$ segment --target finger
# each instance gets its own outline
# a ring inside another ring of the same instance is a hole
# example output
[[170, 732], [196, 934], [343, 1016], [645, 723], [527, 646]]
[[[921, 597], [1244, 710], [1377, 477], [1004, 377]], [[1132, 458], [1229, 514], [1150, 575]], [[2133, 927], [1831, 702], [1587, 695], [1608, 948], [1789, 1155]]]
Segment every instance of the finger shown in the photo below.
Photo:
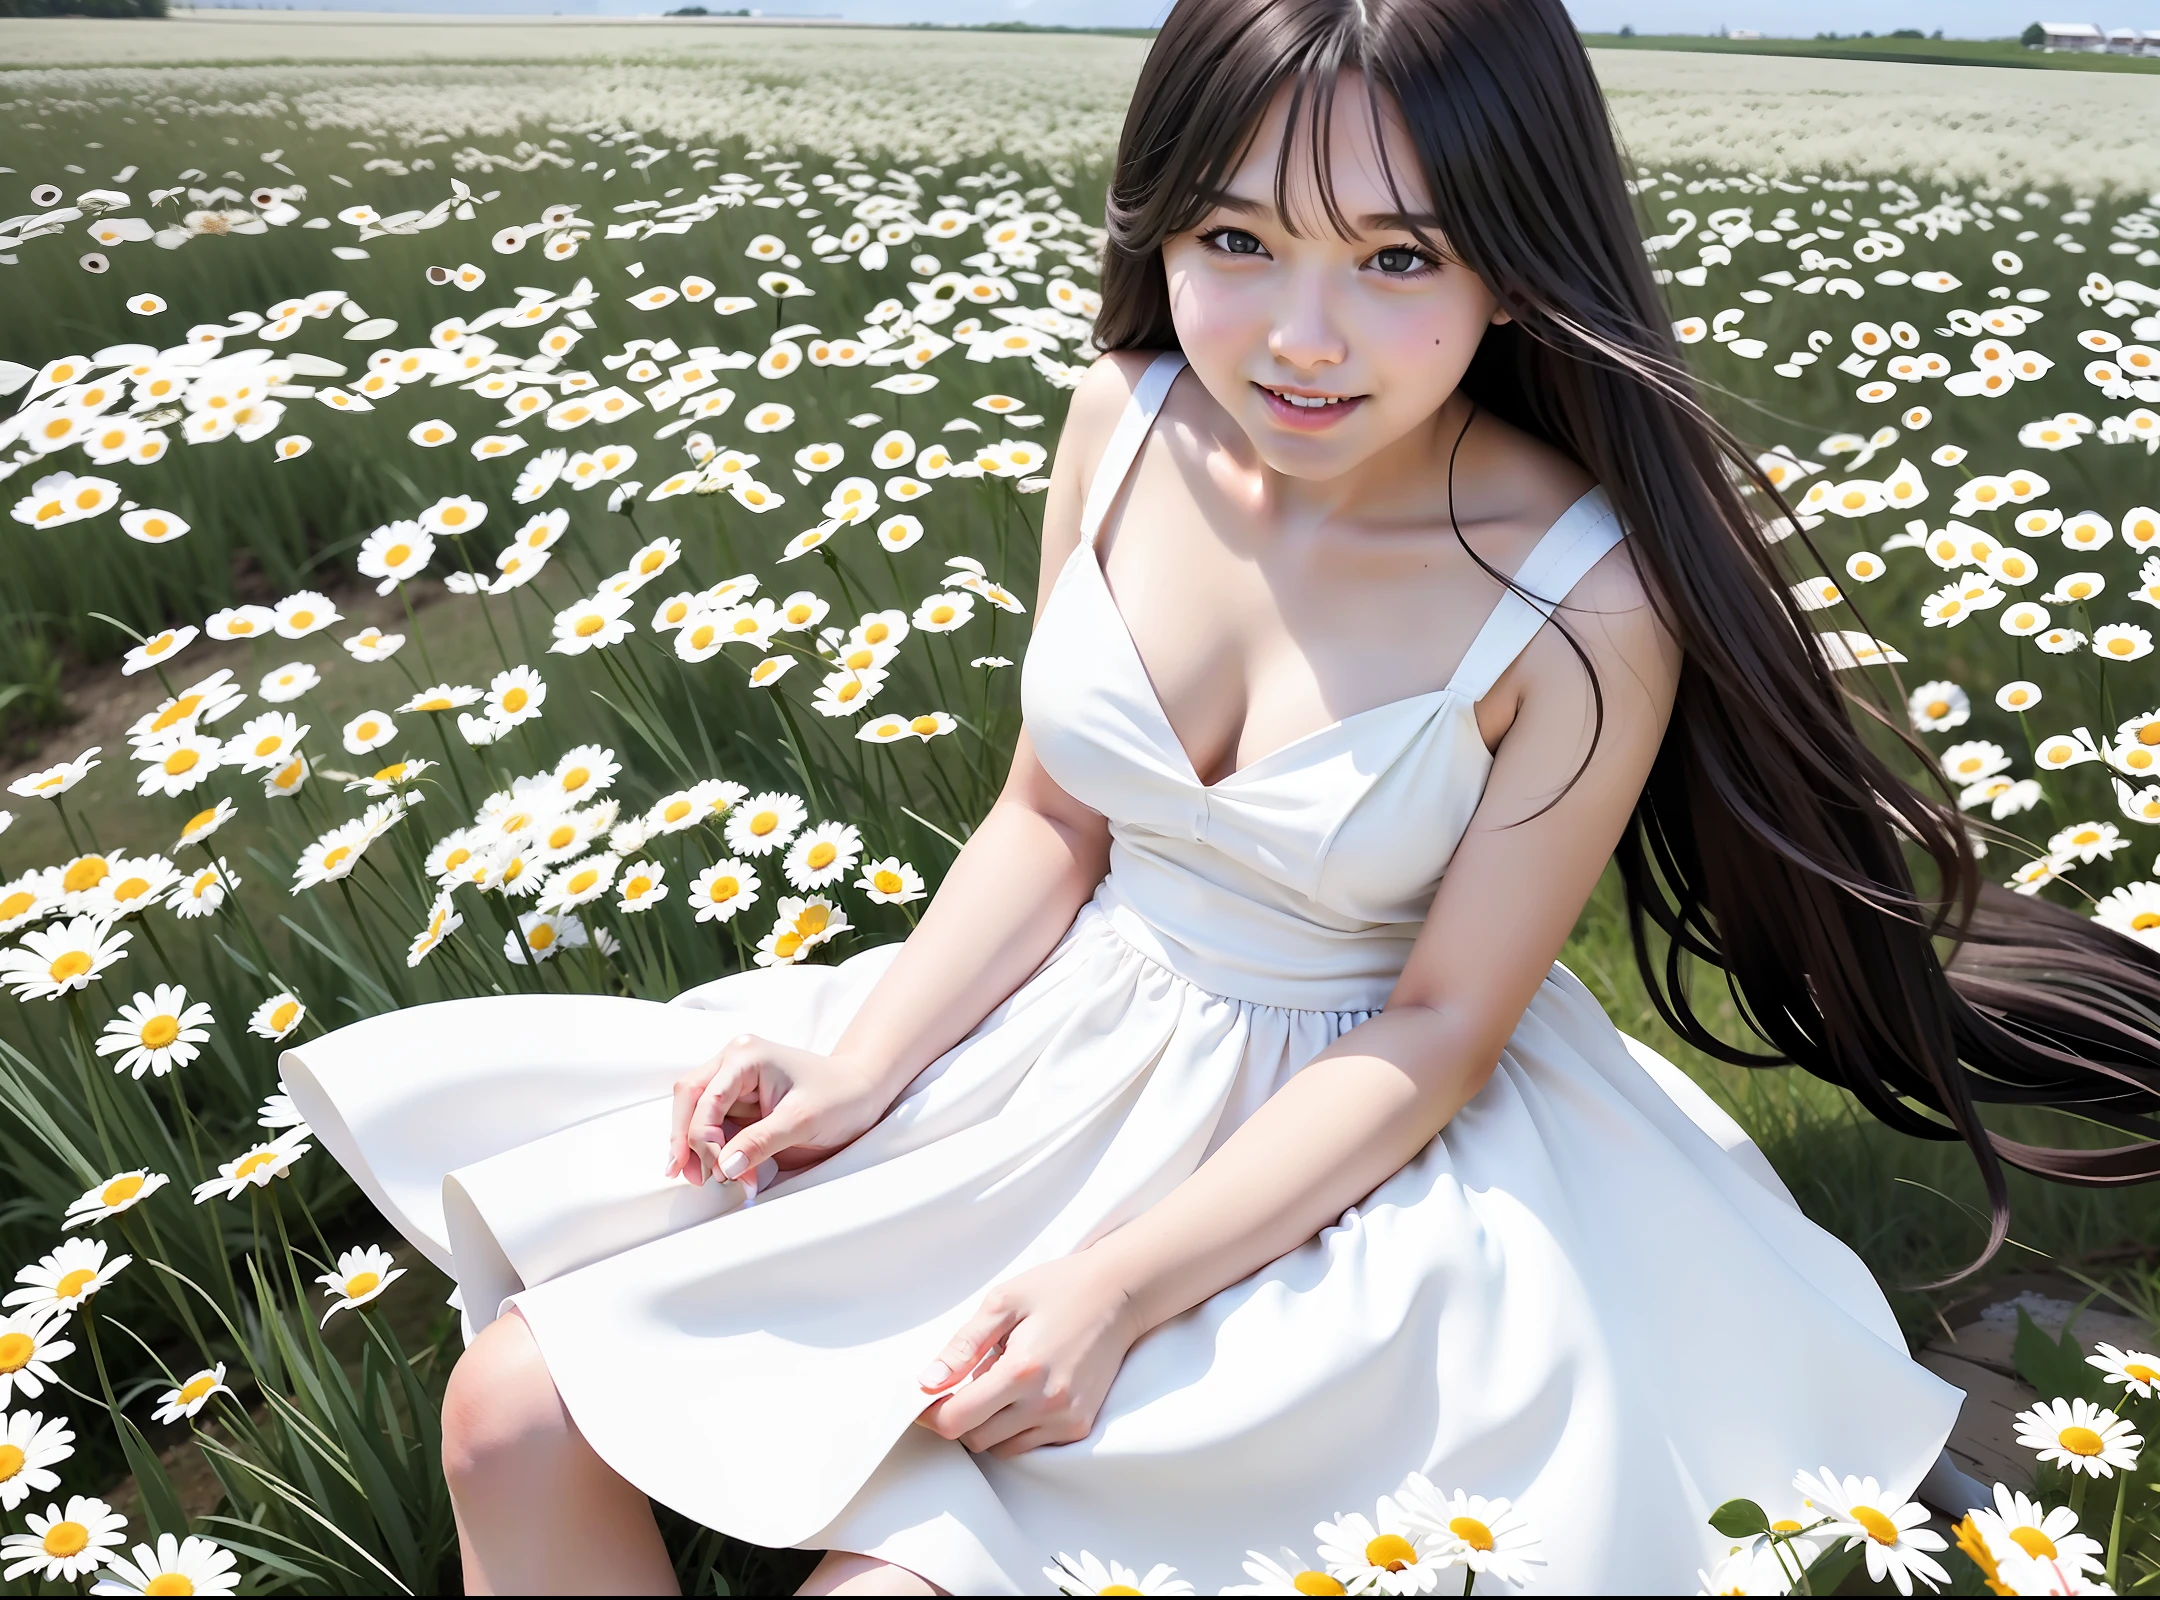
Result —
[[809, 1117], [800, 1107], [801, 1101], [792, 1092], [783, 1096], [770, 1114], [728, 1139], [720, 1151], [716, 1168], [724, 1182], [754, 1178], [755, 1171], [779, 1152], [802, 1142], [808, 1131]]
[[724, 1060], [724, 1055], [716, 1055], [703, 1065], [678, 1079], [673, 1086], [668, 1157], [665, 1175], [671, 1178], [686, 1170], [691, 1160], [688, 1132], [692, 1111]]
[[743, 1096], [755, 1092], [763, 1069], [764, 1055], [752, 1048], [730, 1048], [722, 1069], [713, 1076], [697, 1099], [690, 1113], [686, 1137], [690, 1143], [707, 1142], [720, 1145], [730, 1137], [730, 1114]]
[[1035, 1425], [990, 1447], [988, 1453], [1005, 1460], [1043, 1446], [1072, 1443], [1086, 1435], [1075, 1435], [1067, 1430], [1047, 1425]]
[[1006, 1338], [1019, 1321], [1019, 1311], [994, 1296], [960, 1329], [918, 1377], [919, 1388], [932, 1392], [947, 1389], [961, 1377], [975, 1370], [985, 1356]]

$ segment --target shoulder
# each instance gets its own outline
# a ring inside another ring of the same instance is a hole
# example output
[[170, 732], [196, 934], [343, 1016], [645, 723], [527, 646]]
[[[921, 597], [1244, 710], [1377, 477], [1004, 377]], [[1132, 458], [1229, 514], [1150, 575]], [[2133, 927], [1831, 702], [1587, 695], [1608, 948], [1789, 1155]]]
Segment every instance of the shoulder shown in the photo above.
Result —
[[1121, 350], [1105, 353], [1091, 365], [1074, 390], [1060, 439], [1059, 456], [1070, 458], [1083, 480], [1090, 478], [1145, 371], [1160, 352], [1145, 350]]
[[[1616, 540], [1582, 575], [1563, 600], [1556, 618], [1597, 668], [1620, 668], [1651, 688], [1676, 682], [1682, 654], [1650, 578], [1612, 508], [1600, 496], [1600, 508]], [[1524, 656], [1533, 680], [1556, 671], [1572, 678], [1580, 672], [1580, 659], [1555, 627], [1545, 628]]]

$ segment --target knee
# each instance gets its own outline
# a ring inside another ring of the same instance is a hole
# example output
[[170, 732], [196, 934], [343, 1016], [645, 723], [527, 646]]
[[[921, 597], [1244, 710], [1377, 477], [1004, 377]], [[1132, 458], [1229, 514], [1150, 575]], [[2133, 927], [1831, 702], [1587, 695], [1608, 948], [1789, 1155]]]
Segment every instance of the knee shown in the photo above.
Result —
[[529, 1468], [571, 1436], [568, 1418], [536, 1342], [522, 1318], [514, 1314], [501, 1317], [482, 1331], [453, 1368], [444, 1396], [442, 1452], [445, 1477], [455, 1489], [469, 1490], [509, 1468]]

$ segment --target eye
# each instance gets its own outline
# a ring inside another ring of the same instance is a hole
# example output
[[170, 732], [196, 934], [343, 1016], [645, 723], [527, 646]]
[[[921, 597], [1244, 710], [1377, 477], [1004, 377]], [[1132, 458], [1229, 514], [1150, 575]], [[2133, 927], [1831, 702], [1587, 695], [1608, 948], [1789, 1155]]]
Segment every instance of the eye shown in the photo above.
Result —
[[1224, 225], [1209, 230], [1200, 236], [1200, 242], [1208, 248], [1219, 253], [1237, 256], [1265, 256], [1265, 249], [1258, 237], [1245, 229]]
[[1438, 262], [1424, 252], [1408, 246], [1390, 246], [1379, 251], [1369, 260], [1383, 275], [1412, 277], [1425, 269], [1438, 267]]

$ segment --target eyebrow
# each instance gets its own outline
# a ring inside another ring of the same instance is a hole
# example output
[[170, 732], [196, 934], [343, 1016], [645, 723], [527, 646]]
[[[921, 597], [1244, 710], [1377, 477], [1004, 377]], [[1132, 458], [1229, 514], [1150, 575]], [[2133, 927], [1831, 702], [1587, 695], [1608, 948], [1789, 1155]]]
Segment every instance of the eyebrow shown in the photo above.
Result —
[[[1362, 231], [1372, 232], [1394, 230], [1416, 233], [1420, 231], [1437, 231], [1440, 222], [1436, 215], [1420, 213], [1388, 212], [1370, 214], [1353, 220]], [[1209, 191], [1202, 197], [1210, 207], [1242, 215], [1281, 218], [1272, 204], [1223, 191]]]

